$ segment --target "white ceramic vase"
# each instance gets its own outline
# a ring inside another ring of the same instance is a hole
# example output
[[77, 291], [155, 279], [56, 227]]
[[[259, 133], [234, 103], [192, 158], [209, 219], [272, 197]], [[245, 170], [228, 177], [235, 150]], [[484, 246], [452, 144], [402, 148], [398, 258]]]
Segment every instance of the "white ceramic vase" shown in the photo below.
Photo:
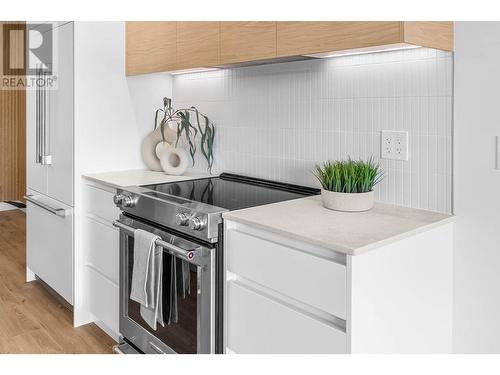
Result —
[[329, 191], [322, 189], [321, 192], [321, 196], [324, 207], [332, 210], [352, 212], [358, 212], [370, 210], [374, 205], [374, 191], [363, 193], [344, 193]]
[[[159, 143], [163, 141], [160, 128], [157, 128], [152, 132], [147, 135], [143, 140], [141, 147], [141, 152], [142, 158], [147, 168], [153, 171], [162, 171], [162, 169], [159, 158], [156, 153], [156, 148]], [[166, 142], [173, 145], [176, 141], [177, 135], [176, 131], [172, 130], [168, 127], [165, 127], [164, 133]]]
[[189, 166], [190, 160], [190, 156], [184, 148], [180, 147], [176, 148], [171, 146], [161, 148], [159, 158], [161, 167], [166, 174], [173, 175], [181, 175], [185, 173]]

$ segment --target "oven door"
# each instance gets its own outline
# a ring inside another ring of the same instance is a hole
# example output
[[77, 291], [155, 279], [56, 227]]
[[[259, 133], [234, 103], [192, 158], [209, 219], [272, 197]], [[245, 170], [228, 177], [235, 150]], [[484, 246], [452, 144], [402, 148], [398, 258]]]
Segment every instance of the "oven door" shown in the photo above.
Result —
[[[215, 281], [214, 263], [215, 249], [204, 246], [156, 228], [137, 220], [121, 215], [119, 220], [115, 224], [120, 230], [120, 319], [119, 323], [120, 333], [127, 340], [143, 352], [156, 354], [169, 353], [215, 353], [214, 329], [215, 313], [214, 309]], [[175, 282], [177, 317], [177, 321], [168, 322], [168, 310], [173, 308], [169, 303], [173, 299], [163, 293], [164, 326], [158, 324], [156, 330], [152, 329], [141, 316], [140, 309], [140, 304], [130, 299], [130, 289], [133, 268], [134, 234], [134, 229], [142, 229], [160, 236], [161, 240], [156, 243], [164, 249], [164, 268], [163, 289], [171, 291], [171, 268], [165, 269], [169, 266], [177, 267], [177, 274], [182, 271], [181, 282], [183, 286], [178, 290], [179, 284]]]

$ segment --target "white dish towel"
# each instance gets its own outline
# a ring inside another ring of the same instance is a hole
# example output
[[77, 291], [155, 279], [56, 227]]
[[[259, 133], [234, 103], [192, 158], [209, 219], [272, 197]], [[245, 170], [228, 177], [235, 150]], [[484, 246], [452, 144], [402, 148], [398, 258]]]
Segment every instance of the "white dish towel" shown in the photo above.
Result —
[[140, 304], [140, 314], [145, 321], [152, 329], [157, 330], [157, 323], [164, 325], [162, 306], [162, 281], [163, 259], [163, 249], [155, 245], [155, 241], [160, 237], [144, 230], [138, 229], [134, 231], [134, 261], [132, 273], [132, 282], [130, 294], [130, 298]]

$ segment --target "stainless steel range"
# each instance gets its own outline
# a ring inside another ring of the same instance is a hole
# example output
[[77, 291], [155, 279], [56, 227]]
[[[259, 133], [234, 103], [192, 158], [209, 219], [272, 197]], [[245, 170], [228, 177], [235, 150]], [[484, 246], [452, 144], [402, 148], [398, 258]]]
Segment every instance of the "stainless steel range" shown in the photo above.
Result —
[[[179, 182], [118, 189], [114, 199], [115, 203], [123, 212], [114, 224], [120, 229], [120, 332], [123, 338], [118, 350], [122, 352], [167, 353], [223, 353], [222, 330], [223, 242], [222, 212], [298, 198], [319, 193], [316, 189], [229, 174], [223, 174], [219, 176]], [[159, 235], [156, 245], [162, 247], [167, 261], [163, 261], [163, 311], [168, 313], [168, 323], [153, 330], [141, 317], [139, 304], [129, 298], [133, 266], [134, 233], [138, 228]]]

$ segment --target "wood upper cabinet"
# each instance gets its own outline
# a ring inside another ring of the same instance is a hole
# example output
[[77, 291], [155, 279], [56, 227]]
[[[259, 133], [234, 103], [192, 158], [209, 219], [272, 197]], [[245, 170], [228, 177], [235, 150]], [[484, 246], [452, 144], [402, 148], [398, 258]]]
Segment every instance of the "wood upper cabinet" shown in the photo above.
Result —
[[198, 22], [177, 22], [177, 70], [201, 67], [207, 67], [219, 65], [220, 22], [210, 22], [200, 21]]
[[269, 59], [276, 57], [276, 22], [220, 22], [220, 65], [238, 63], [249, 61]]
[[361, 22], [353, 21], [340, 22], [334, 21], [330, 22], [277, 22], [277, 57], [302, 55], [355, 49], [398, 44], [414, 44], [420, 46], [453, 51], [453, 22], [431, 22], [365, 21]]
[[403, 36], [404, 42], [421, 46], [449, 51], [454, 51], [454, 29], [453, 22], [439, 21], [440, 22], [426, 21], [412, 21], [410, 22], [403, 22]]
[[277, 54], [279, 57], [300, 55], [325, 52], [368, 47], [387, 44], [395, 44], [401, 42], [401, 27], [400, 22], [317, 22], [277, 22]]
[[195, 22], [126, 22], [126, 71], [127, 75], [220, 66], [285, 57], [291, 57], [376, 47], [393, 47], [403, 44], [410, 44], [449, 51], [453, 51], [453, 22], [411, 21], [352, 21], [306, 22], [301, 21], [285, 22], [258, 22], [254, 21], [228, 22]]
[[177, 26], [177, 22], [126, 22], [126, 75], [133, 75], [174, 70], [176, 67], [176, 58]]

